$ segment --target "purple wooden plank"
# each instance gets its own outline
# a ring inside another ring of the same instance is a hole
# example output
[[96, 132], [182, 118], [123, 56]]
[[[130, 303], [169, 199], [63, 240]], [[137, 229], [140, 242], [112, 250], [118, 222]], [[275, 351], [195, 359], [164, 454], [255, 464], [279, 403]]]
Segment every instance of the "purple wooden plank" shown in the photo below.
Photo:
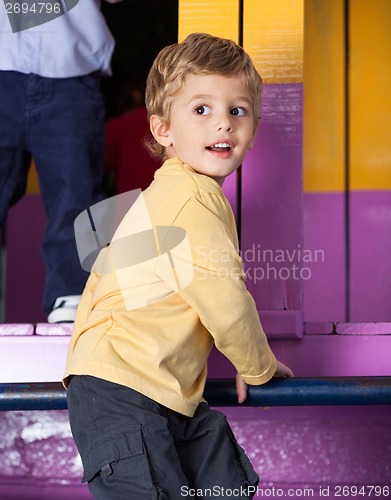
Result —
[[0, 324], [0, 336], [29, 336], [34, 334], [34, 324], [12, 323], [14, 324]]
[[345, 320], [345, 274], [344, 197], [343, 193], [304, 193], [304, 235], [305, 249], [309, 251], [309, 260], [305, 264], [309, 269], [309, 279], [305, 279], [303, 284], [304, 322], [336, 322]]
[[[391, 370], [390, 356], [391, 350], [391, 335], [368, 336], [328, 335], [305, 335], [303, 339], [291, 340], [276, 340], [270, 339], [269, 342], [277, 358], [288, 365], [297, 377], [348, 376], [391, 376]], [[217, 350], [213, 350], [208, 366], [208, 374], [210, 378], [228, 378], [235, 376], [235, 368]]]
[[26, 337], [0, 337], [0, 382], [45, 382], [60, 381], [63, 375], [65, 368], [65, 364], [69, 343], [69, 337], [49, 337], [33, 335]]
[[330, 322], [306, 322], [304, 325], [304, 333], [307, 335], [317, 335], [330, 334], [334, 333], [334, 323]]
[[265, 85], [262, 106], [262, 117], [255, 143], [243, 165], [242, 176], [242, 255], [247, 277], [246, 283], [260, 310], [298, 310], [302, 309], [302, 285], [301, 272], [303, 265], [300, 252], [302, 245], [302, 84]]
[[297, 377], [303, 376], [307, 377], [316, 376], [391, 376], [390, 354], [391, 350], [391, 336], [387, 335], [377, 336], [318, 335], [309, 335], [298, 341], [285, 341], [271, 340], [270, 344], [278, 359], [290, 366]]
[[41, 196], [34, 194], [27, 194], [9, 211], [6, 230], [7, 240], [7, 262], [6, 285], [5, 318], [6, 323], [36, 323], [40, 321], [46, 321], [46, 316], [42, 311], [42, 307], [44, 280], [44, 266], [40, 251], [46, 225], [46, 216], [44, 212]]
[[56, 324], [42, 323], [37, 323], [35, 330], [35, 334], [43, 336], [70, 336], [72, 332], [73, 328], [73, 323], [60, 323]]
[[336, 333], [343, 335], [391, 335], [391, 323], [380, 322], [378, 323], [338, 323], [336, 327]]
[[259, 313], [263, 327], [269, 339], [273, 338], [303, 338], [303, 330], [302, 311], [282, 310], [261, 310]]
[[0, 483], [0, 498], [12, 500], [54, 500], [91, 500], [91, 495], [86, 484], [80, 484], [81, 479], [75, 478], [73, 484], [66, 480], [61, 484], [60, 480], [56, 478], [50, 478], [43, 480], [32, 479], [28, 477], [19, 477], [18, 479], [8, 478], [4, 478]]
[[390, 304], [391, 284], [391, 191], [357, 191], [350, 193], [351, 213], [351, 286], [350, 290], [351, 298], [351, 310], [350, 321], [359, 322], [391, 322], [391, 308]]
[[[303, 339], [291, 340], [269, 340], [270, 344], [277, 357], [290, 366], [297, 376], [391, 376], [390, 354], [391, 350], [391, 335], [364, 336], [336, 335], [306, 335]], [[60, 381], [63, 374], [69, 343], [69, 337], [52, 337], [34, 335], [26, 337], [0, 337], [0, 382], [37, 382]], [[209, 374], [210, 378], [229, 377], [235, 376], [235, 370], [229, 362], [218, 351], [214, 349], [209, 362]]]

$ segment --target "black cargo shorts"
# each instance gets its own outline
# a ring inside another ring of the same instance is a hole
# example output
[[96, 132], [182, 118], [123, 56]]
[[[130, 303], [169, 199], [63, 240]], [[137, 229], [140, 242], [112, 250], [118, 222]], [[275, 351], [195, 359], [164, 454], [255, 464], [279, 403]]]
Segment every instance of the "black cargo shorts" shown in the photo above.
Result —
[[129, 388], [90, 376], [72, 376], [67, 393], [71, 430], [82, 460], [84, 471], [82, 481], [87, 482], [91, 493], [97, 500], [153, 500], [210, 499], [245, 499], [252, 498], [257, 489], [258, 477], [243, 450], [238, 444], [224, 415], [220, 412], [210, 409], [206, 403], [201, 403], [192, 418], [187, 417], [165, 407]]

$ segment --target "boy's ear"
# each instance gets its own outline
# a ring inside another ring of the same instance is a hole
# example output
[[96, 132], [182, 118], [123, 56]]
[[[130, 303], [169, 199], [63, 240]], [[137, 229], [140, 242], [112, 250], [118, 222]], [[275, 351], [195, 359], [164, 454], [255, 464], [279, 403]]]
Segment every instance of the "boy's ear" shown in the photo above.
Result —
[[152, 115], [150, 118], [150, 129], [152, 134], [157, 142], [164, 147], [168, 147], [172, 144], [171, 141], [168, 127], [163, 119], [157, 115]]

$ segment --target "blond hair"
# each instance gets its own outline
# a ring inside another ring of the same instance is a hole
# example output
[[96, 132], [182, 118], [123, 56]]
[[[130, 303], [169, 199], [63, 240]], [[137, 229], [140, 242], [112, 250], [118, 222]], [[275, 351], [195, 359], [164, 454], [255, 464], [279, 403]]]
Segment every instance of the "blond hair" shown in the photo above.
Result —
[[[262, 80], [251, 59], [244, 49], [231, 40], [218, 37], [203, 33], [192, 33], [183, 42], [164, 47], [157, 56], [150, 70], [146, 84], [146, 93], [145, 97], [148, 116], [157, 115], [169, 126], [170, 122], [170, 112], [172, 101], [180, 92], [188, 75], [205, 75], [214, 74], [231, 77], [243, 74], [253, 102], [254, 117], [257, 122], [261, 100], [262, 89], [263, 85]], [[146, 145], [152, 155], [161, 159], [165, 159], [165, 148], [154, 140], [150, 140]]]

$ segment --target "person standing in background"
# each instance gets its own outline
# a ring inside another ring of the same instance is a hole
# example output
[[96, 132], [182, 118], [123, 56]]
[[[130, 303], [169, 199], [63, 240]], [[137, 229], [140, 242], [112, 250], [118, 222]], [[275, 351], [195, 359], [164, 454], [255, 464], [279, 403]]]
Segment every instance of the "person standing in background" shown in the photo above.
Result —
[[[102, 178], [104, 151], [104, 131], [105, 109], [100, 86], [101, 75], [111, 75], [110, 63], [114, 47], [114, 40], [100, 11], [99, 0], [47, 0], [39, 3], [31, 2], [21, 3], [14, 1], [0, 4], [0, 226], [4, 226], [9, 208], [25, 194], [29, 166], [33, 157], [36, 167], [44, 206], [48, 219], [42, 250], [45, 267], [45, 284], [43, 308], [48, 314], [48, 323], [73, 322], [82, 291], [88, 275], [80, 266], [74, 235], [74, 220], [80, 212], [103, 199]], [[123, 0], [105, 0], [109, 3], [116, 3]]]

